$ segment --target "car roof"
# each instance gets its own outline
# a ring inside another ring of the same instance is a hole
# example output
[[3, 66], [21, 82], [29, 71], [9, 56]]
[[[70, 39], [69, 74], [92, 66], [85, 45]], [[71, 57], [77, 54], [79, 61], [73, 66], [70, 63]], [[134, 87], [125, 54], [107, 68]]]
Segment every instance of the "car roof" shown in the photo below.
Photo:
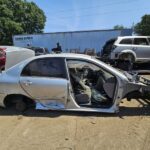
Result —
[[95, 58], [94, 56], [91, 56], [83, 54], [66, 53], [65, 53], [62, 53], [58, 54], [51, 54], [36, 56], [32, 57], [21, 62], [17, 64], [11, 68], [7, 70], [7, 72], [11, 72], [11, 70], [13, 74], [14, 73], [18, 74], [17, 73], [16, 71], [14, 72], [13, 69], [16, 67], [18, 71], [18, 66], [19, 68], [23, 67], [29, 62], [36, 59], [43, 58], [48, 58], [52, 57], [61, 58], [66, 58], [75, 59], [73, 58], [81, 59], [94, 60], [92, 61], [100, 64], [101, 64], [102, 68], [103, 68], [110, 71], [113, 74], [119, 75], [123, 79], [127, 80], [127, 77], [122, 73], [116, 69], [112, 67], [111, 66], [106, 64], [103, 62], [96, 59]]
[[45, 57], [43, 58], [48, 57], [59, 57], [72, 58], [88, 58], [89, 59], [93, 57], [94, 56], [91, 56], [83, 54], [67, 53], [62, 53], [58, 54], [50, 54], [44, 55], [36, 56], [37, 58], [41, 58]]
[[5, 52], [6, 51], [7, 52], [20, 51], [31, 51], [31, 49], [24, 48], [22, 47], [8, 46], [0, 46], [0, 48], [6, 48]]
[[119, 36], [118, 38], [124, 39], [127, 38], [150, 38], [150, 36]]

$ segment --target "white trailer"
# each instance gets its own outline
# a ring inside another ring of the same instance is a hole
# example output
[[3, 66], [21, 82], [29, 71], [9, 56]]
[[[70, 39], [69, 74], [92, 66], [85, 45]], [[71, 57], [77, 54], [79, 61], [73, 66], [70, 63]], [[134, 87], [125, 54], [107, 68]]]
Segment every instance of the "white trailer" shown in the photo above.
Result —
[[48, 33], [38, 34], [17, 35], [14, 35], [13, 38], [13, 42], [15, 46], [24, 47], [30, 46], [37, 47], [43, 47], [48, 48], [49, 51], [51, 51], [51, 49], [56, 47], [56, 43], [60, 42], [59, 43], [61, 46], [63, 51], [66, 52], [70, 52], [71, 49], [79, 49], [81, 53], [82, 52], [86, 49], [94, 49], [98, 52], [100, 52], [105, 42], [112, 38], [115, 38], [119, 36], [123, 36], [132, 35], [132, 29], [126, 29], [122, 30], [101, 30], [83, 31], [65, 32]]

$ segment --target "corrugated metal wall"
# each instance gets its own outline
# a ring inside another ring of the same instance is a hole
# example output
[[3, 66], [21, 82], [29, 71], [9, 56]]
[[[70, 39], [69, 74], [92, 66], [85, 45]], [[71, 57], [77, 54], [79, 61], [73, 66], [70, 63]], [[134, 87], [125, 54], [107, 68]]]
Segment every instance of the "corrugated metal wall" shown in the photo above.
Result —
[[23, 47], [27, 47], [28, 44], [32, 45], [30, 46], [41, 47], [45, 47], [49, 49], [50, 52], [52, 48], [56, 47], [56, 43], [59, 42], [64, 52], [69, 52], [71, 48], [72, 49], [80, 49], [81, 53], [82, 52], [87, 48], [93, 49], [93, 48], [98, 52], [101, 50], [106, 41], [112, 38], [115, 38], [122, 35], [132, 35], [132, 30], [128, 29], [126, 30], [110, 30], [86, 31], [69, 32], [55, 33], [48, 33], [42, 34], [24, 35], [16, 35], [13, 37], [13, 41], [15, 46]]

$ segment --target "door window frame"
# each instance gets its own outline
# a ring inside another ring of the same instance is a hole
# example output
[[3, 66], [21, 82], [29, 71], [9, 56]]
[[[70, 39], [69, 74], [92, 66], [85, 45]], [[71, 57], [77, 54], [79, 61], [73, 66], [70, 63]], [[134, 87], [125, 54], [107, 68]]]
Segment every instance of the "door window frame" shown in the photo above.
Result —
[[[112, 104], [112, 106], [115, 102], [115, 98], [117, 93], [118, 86], [118, 82], [119, 83], [117, 78], [116, 75], [115, 75], [109, 71], [105, 69], [105, 68], [94, 62], [89, 60], [87, 60], [83, 58], [84, 59], [80, 58], [66, 58], [66, 63], [68, 75], [69, 77], [68, 76], [70, 85], [71, 83], [71, 81], [69, 72], [68, 61], [83, 61], [88, 63], [92, 63], [91, 64], [96, 66], [100, 68], [110, 74], [115, 77], [115, 81], [116, 83], [115, 88], [113, 93]], [[72, 89], [72, 84], [71, 87]]]
[[[146, 46], [150, 45], [150, 44], [147, 38], [139, 38], [141, 37], [137, 38], [139, 37], [133, 39], [133, 45], [140, 46]], [[145, 39], [147, 43], [147, 45], [135, 44], [134, 41], [135, 43], [135, 39]]]
[[[31, 77], [36, 78], [34, 77], [45, 78], [53, 78], [64, 79], [68, 80], [68, 75], [66, 65], [65, 58], [61, 57], [45, 57], [41, 58], [37, 58], [33, 60], [32, 60], [29, 62], [24, 66], [23, 67], [20, 74], [20, 77]], [[64, 76], [66, 77], [52, 77], [44, 76], [40, 76], [36, 75], [38, 76], [34, 75], [33, 76], [31, 75], [32, 76], [26, 75], [22, 75], [23, 72], [26, 67], [31, 63], [35, 61], [48, 59], [52, 59], [50, 58], [55, 59], [62, 59], [64, 64]]]
[[[132, 38], [126, 38], [122, 39], [119, 43], [121, 45], [133, 45], [134, 41], [134, 39]], [[120, 43], [124, 40], [131, 40], [131, 44], [124, 43]]]

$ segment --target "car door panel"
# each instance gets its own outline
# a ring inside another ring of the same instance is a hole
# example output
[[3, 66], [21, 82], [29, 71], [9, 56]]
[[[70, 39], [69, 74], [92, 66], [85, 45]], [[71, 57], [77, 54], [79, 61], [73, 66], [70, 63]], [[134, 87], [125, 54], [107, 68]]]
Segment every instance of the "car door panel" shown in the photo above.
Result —
[[147, 46], [135, 45], [133, 46], [133, 50], [136, 54], [136, 57], [139, 59], [146, 59], [150, 57], [150, 47], [148, 48]]
[[[147, 42], [146, 38], [136, 38], [134, 39], [133, 50], [136, 54], [137, 59], [149, 59], [150, 55], [150, 46], [148, 44], [148, 40]], [[143, 40], [144, 43], [142, 43]]]
[[68, 92], [68, 82], [66, 72], [64, 59], [60, 58], [41, 58], [30, 61], [24, 68], [23, 68], [20, 79], [20, 84], [23, 89], [32, 99], [39, 100], [58, 100], [64, 102], [62, 103], [66, 103]]
[[68, 85], [68, 81], [65, 79], [53, 78], [35, 77], [22, 77], [21, 76], [20, 81], [21, 86], [26, 93], [31, 97], [34, 99], [43, 100], [59, 100], [65, 103], [65, 102], [67, 98], [68, 92], [67, 94]]

